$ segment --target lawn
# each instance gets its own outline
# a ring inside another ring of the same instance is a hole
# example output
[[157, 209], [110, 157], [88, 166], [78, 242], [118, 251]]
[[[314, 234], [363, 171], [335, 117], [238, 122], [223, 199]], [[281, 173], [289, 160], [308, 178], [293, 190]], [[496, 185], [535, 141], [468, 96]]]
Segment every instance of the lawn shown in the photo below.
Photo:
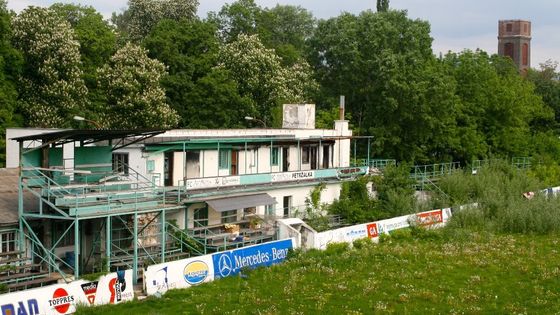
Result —
[[350, 250], [339, 244], [324, 251], [295, 252], [288, 262], [269, 268], [262, 268], [246, 272], [242, 275], [216, 281], [188, 289], [171, 291], [159, 298], [151, 298], [119, 305], [80, 309], [80, 314], [322, 314], [411, 314], [442, 313], [491, 314], [560, 313], [560, 260], [558, 235], [504, 235], [482, 234], [460, 230], [444, 229], [439, 231], [401, 232], [376, 244], [362, 242]]

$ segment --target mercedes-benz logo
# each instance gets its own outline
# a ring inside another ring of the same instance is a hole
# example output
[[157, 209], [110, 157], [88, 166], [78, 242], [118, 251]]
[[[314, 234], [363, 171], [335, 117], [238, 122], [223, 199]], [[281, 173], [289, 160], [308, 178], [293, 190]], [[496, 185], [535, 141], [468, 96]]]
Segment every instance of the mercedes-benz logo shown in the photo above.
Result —
[[226, 277], [230, 275], [233, 269], [231, 258], [226, 254], [222, 254], [219, 259], [219, 270], [220, 274], [222, 277]]

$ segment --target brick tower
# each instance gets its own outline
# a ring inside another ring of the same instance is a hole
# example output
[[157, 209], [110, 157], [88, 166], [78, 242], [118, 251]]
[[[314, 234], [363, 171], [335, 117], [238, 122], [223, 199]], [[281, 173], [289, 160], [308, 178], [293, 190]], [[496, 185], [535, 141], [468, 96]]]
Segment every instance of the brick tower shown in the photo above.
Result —
[[530, 52], [531, 30], [531, 22], [523, 20], [499, 20], [498, 41], [498, 54], [501, 56], [509, 56], [514, 62], [521, 73], [525, 73], [530, 66]]

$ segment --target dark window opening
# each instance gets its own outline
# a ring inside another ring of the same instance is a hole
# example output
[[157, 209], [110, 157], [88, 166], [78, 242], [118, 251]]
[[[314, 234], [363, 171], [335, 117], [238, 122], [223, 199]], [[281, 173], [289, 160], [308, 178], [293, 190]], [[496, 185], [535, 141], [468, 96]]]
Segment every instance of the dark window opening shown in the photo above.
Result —
[[512, 32], [512, 24], [506, 24], [506, 31], [508, 32]]
[[122, 173], [126, 175], [130, 174], [129, 173], [129, 169], [128, 165], [129, 161], [129, 157], [128, 153], [113, 153], [112, 156], [112, 171], [115, 173]]

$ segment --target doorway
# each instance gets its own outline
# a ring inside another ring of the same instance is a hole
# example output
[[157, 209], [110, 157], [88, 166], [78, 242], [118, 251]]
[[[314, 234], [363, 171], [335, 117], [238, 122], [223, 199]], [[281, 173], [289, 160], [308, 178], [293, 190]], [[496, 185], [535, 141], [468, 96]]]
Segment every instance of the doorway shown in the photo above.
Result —
[[238, 151], [236, 150], [231, 150], [231, 168], [230, 175], [237, 175], [238, 173]]
[[173, 160], [174, 152], [165, 152], [164, 157], [164, 185], [167, 186], [173, 186]]
[[330, 146], [328, 145], [324, 145], [323, 148], [323, 155], [322, 168], [327, 169], [329, 168], [330, 152]]
[[288, 172], [289, 170], [289, 147], [283, 147], [282, 150], [282, 171], [284, 172]]
[[313, 170], [317, 169], [318, 165], [318, 160], [317, 155], [318, 151], [318, 147], [314, 146], [311, 146], [313, 147], [310, 147], [310, 168]]

